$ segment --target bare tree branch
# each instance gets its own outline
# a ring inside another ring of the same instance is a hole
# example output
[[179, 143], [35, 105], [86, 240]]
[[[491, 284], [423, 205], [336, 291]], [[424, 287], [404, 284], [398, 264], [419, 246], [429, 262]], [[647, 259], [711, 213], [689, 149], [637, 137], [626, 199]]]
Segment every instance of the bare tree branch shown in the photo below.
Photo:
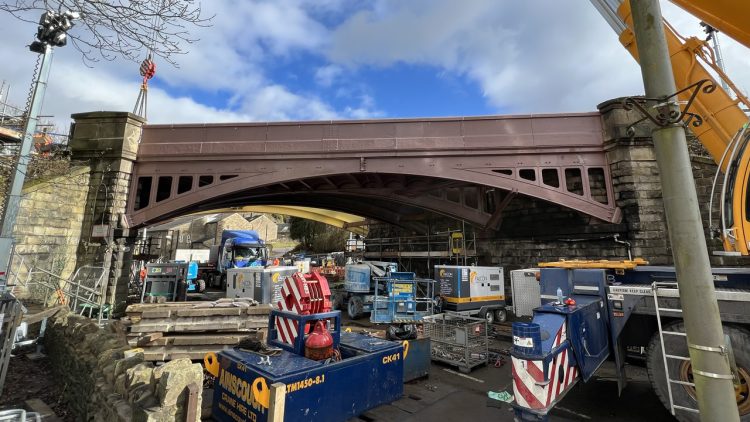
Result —
[[198, 40], [189, 34], [190, 27], [206, 27], [211, 25], [212, 18], [203, 15], [199, 0], [0, 0], [0, 12], [6, 12], [20, 20], [37, 23], [41, 13], [47, 10], [63, 12], [68, 10], [81, 13], [81, 18], [75, 22], [76, 26], [67, 34], [72, 45], [80, 51], [86, 63], [95, 62], [101, 59], [112, 60], [119, 56], [138, 62], [149, 52], [176, 66], [175, 56], [186, 53], [184, 46]]

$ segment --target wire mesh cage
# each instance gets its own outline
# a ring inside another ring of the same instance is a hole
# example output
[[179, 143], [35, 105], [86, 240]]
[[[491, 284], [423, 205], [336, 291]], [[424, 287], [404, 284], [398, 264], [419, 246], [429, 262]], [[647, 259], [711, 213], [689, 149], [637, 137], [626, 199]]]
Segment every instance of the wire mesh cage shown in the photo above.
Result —
[[469, 372], [473, 367], [488, 363], [488, 329], [486, 320], [449, 312], [428, 316], [423, 319], [425, 335], [431, 338], [431, 352], [432, 360], [444, 362], [456, 366], [463, 372]]

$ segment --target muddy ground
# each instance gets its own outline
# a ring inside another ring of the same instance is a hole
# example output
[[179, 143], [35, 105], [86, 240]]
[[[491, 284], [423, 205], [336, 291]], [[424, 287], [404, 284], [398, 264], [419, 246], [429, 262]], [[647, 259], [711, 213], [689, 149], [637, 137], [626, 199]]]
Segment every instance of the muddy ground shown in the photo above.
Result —
[[5, 382], [5, 387], [0, 398], [0, 409], [14, 409], [23, 408], [30, 410], [25, 402], [31, 399], [39, 399], [49, 406], [62, 421], [75, 421], [74, 415], [70, 414], [62, 398], [64, 386], [56, 383], [53, 377], [49, 362], [46, 357], [35, 360], [29, 359], [28, 354], [35, 351], [35, 345], [15, 352], [11, 358]]

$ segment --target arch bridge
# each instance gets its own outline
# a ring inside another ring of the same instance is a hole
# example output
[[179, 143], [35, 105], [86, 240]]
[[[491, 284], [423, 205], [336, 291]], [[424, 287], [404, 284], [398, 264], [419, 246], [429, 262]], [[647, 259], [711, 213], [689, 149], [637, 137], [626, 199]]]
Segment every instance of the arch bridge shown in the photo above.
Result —
[[443, 118], [265, 123], [144, 125], [132, 175], [126, 217], [131, 228], [155, 224], [180, 215], [222, 208], [246, 206], [302, 206], [348, 213], [406, 227], [420, 225], [416, 216], [428, 211], [462, 220], [484, 229], [495, 229], [501, 221], [503, 209], [519, 194], [554, 203], [609, 222], [619, 223], [622, 214], [615, 204], [610, 173], [604, 151], [601, 114], [591, 113]]

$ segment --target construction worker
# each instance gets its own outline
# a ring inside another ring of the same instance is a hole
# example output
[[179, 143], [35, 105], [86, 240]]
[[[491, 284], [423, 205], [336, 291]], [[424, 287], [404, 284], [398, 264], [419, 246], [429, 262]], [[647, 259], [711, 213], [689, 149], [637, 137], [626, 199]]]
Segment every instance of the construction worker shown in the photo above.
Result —
[[273, 264], [271, 265], [275, 266], [279, 266], [280, 265], [280, 261], [278, 257], [276, 257], [275, 259], [274, 257]]

